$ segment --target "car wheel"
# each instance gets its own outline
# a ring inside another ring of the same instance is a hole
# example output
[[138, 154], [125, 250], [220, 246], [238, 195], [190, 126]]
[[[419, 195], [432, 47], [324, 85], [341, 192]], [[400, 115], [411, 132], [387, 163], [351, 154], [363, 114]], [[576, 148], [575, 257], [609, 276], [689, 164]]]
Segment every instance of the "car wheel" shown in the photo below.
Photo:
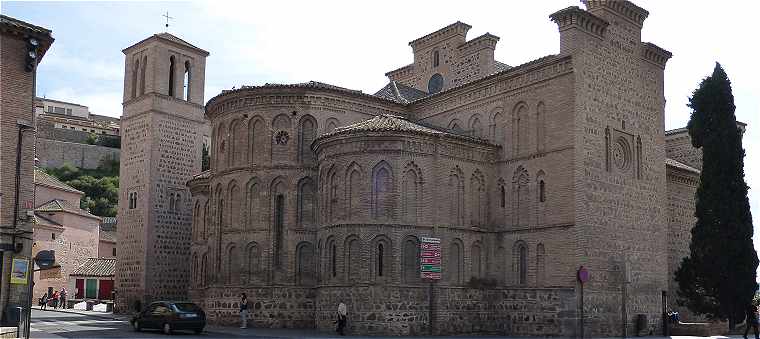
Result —
[[133, 327], [134, 331], [138, 332], [142, 331], [140, 330], [142, 329], [140, 324], [139, 321], [135, 320], [133, 323]]
[[169, 323], [165, 323], [163, 326], [163, 332], [168, 335], [171, 335], [173, 332], [170, 324]]

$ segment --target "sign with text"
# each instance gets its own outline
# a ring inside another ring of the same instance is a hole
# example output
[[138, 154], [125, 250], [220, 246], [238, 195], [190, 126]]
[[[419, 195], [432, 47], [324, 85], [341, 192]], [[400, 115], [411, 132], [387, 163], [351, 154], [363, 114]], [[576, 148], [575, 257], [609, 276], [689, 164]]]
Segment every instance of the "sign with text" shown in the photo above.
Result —
[[11, 271], [10, 284], [19, 284], [26, 285], [28, 280], [29, 268], [29, 260], [21, 258], [13, 258], [12, 262]]
[[422, 237], [420, 245], [421, 257], [421, 278], [435, 280], [440, 280], [441, 278], [442, 267], [441, 262], [441, 243], [439, 238]]

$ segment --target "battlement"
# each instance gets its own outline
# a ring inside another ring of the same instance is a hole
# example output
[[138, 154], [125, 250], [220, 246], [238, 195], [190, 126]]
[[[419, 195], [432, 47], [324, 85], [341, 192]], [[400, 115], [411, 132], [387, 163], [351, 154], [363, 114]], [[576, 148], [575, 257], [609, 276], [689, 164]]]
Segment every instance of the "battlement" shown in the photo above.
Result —
[[460, 36], [461, 40], [464, 41], [467, 33], [471, 27], [470, 25], [458, 21], [454, 23], [424, 36], [409, 42], [409, 46], [416, 50], [427, 47], [430, 45], [456, 36]]
[[579, 29], [592, 35], [602, 38], [609, 24], [606, 20], [598, 17], [587, 11], [583, 10], [576, 6], [572, 6], [556, 12], [550, 15], [550, 19], [557, 24], [560, 32], [575, 28]]
[[664, 69], [667, 61], [672, 57], [672, 53], [652, 43], [647, 42], [642, 44], [641, 55], [642, 59], [651, 62], [663, 69]]
[[649, 16], [649, 12], [629, 1], [621, 0], [582, 0], [588, 11], [595, 14], [601, 11], [608, 11], [614, 13], [619, 17], [623, 18], [641, 28], [645, 19]]

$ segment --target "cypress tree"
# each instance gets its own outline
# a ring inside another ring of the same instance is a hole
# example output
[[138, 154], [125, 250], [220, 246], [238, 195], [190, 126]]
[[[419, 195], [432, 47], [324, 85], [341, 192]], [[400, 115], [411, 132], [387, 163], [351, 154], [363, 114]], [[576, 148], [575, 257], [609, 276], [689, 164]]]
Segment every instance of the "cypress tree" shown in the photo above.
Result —
[[748, 188], [744, 179], [744, 151], [742, 147], [742, 136], [736, 122], [734, 100], [729, 79], [722, 67], [717, 62], [713, 74], [703, 80], [690, 99], [691, 117], [687, 127], [694, 147], [702, 149], [703, 162], [699, 185], [696, 195], [696, 223], [691, 232], [690, 256], [683, 259], [675, 277], [679, 287], [678, 296], [679, 304], [686, 306], [692, 311], [712, 319], [728, 319], [731, 328], [743, 318], [743, 310], [752, 300], [758, 288], [756, 281], [758, 258], [752, 242], [753, 229], [747, 192]]

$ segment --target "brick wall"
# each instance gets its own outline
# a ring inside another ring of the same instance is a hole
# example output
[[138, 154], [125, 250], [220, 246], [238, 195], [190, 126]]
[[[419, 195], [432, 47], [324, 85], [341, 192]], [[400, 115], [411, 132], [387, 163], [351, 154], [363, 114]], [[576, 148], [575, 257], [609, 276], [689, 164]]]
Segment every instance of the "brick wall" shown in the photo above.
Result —
[[37, 157], [39, 161], [38, 166], [45, 168], [57, 168], [67, 164], [80, 168], [89, 169], [96, 169], [103, 161], [112, 160], [119, 160], [120, 156], [120, 149], [87, 144], [37, 138]]

